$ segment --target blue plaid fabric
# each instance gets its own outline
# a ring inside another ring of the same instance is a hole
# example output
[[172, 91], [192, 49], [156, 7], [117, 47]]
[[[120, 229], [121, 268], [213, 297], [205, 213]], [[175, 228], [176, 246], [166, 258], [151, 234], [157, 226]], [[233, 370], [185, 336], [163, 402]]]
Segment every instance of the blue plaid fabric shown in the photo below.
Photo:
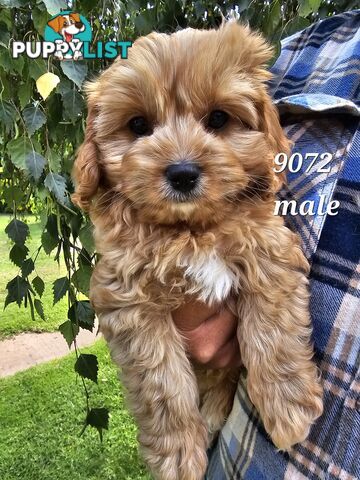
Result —
[[326, 168], [324, 159], [319, 158], [312, 167], [307, 159], [298, 173], [288, 173], [288, 184], [279, 194], [280, 200], [313, 201], [318, 208], [321, 196], [325, 196], [325, 209], [334, 199], [340, 202], [337, 215], [324, 214], [287, 216], [288, 226], [300, 234], [304, 251], [311, 265], [311, 311], [314, 329], [315, 358], [321, 370], [324, 389], [324, 413], [313, 427], [307, 441], [297, 445], [288, 453], [278, 452], [265, 432], [260, 419], [246, 392], [246, 373], [241, 376], [232, 411], [211, 454], [207, 476], [208, 480], [238, 479], [259, 480], [341, 479], [346, 480], [360, 479], [360, 206], [360, 9], [332, 17], [313, 25], [307, 29], [284, 40], [281, 55], [273, 67], [274, 79], [271, 84], [272, 93], [280, 111], [283, 127], [294, 144], [293, 153], [332, 153], [330, 169]]

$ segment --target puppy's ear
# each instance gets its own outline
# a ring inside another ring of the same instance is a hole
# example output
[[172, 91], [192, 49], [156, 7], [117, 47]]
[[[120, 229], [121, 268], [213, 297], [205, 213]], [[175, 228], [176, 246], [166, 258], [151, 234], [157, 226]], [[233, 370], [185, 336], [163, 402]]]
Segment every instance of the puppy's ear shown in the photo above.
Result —
[[[266, 135], [272, 151], [272, 163], [271, 168], [275, 167], [274, 160], [276, 155], [280, 153], [285, 153], [287, 156], [290, 152], [290, 142], [286, 137], [280, 124], [278, 112], [276, 108], [272, 103], [270, 99], [266, 96], [261, 108], [261, 129]], [[273, 188], [276, 193], [286, 181], [286, 172], [276, 173], [274, 171]]]
[[71, 18], [76, 22], [80, 22], [81, 21], [80, 16], [80, 14], [78, 13], [72, 13], [68, 16]]
[[272, 74], [268, 71], [268, 65], [274, 54], [274, 50], [261, 35], [256, 32], [248, 31], [249, 36], [250, 40], [250, 50], [247, 59], [248, 67], [252, 75], [256, 78], [262, 81], [266, 81], [272, 78]]
[[58, 15], [58, 16], [47, 22], [47, 25], [51, 27], [54, 31], [58, 33], [61, 29], [64, 23], [63, 18], [61, 15]]
[[95, 110], [90, 107], [87, 119], [87, 124], [84, 141], [78, 150], [72, 173], [75, 185], [75, 192], [72, 196], [72, 201], [85, 211], [89, 209], [91, 201], [97, 192], [100, 181], [100, 174], [99, 155], [98, 148], [94, 141], [95, 131], [94, 123], [95, 117]]
[[247, 70], [250, 75], [262, 82], [271, 78], [271, 75], [266, 67], [273, 54], [273, 49], [260, 34], [252, 30], [246, 25], [239, 23], [234, 19], [223, 22], [219, 29], [219, 49], [221, 56], [227, 60], [227, 63], [231, 62], [239, 66], [239, 71]]

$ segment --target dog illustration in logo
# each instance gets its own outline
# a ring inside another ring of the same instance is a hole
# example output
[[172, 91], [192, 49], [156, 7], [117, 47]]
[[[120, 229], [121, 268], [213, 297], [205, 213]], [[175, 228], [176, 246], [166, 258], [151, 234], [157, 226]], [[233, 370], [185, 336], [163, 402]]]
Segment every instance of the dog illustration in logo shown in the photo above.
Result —
[[[79, 17], [81, 16], [77, 13], [72, 12], [72, 13], [57, 16], [49, 21], [47, 25], [51, 27], [54, 31], [62, 36], [63, 42], [75, 44], [80, 40], [73, 37], [83, 31], [84, 31], [86, 27]], [[75, 50], [73, 56], [65, 54], [65, 58], [71, 58], [77, 60], [83, 56], [80, 50]], [[65, 59], [62, 51], [57, 51], [55, 55], [61, 60]], [[55, 43], [61, 43], [61, 40], [56, 40]]]

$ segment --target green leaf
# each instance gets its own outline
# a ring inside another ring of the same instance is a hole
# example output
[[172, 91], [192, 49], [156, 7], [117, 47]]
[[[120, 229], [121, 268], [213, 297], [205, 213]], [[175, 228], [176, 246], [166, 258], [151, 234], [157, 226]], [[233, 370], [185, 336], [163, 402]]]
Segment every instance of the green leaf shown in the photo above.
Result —
[[31, 98], [32, 90], [32, 83], [29, 78], [29, 80], [28, 81], [20, 85], [19, 86], [17, 92], [20, 103], [21, 109], [23, 109], [28, 103]]
[[59, 239], [52, 236], [48, 231], [44, 231], [42, 234], [41, 238], [41, 242], [43, 247], [46, 254], [49, 255], [52, 251], [58, 244], [59, 243]]
[[54, 305], [65, 296], [65, 294], [69, 291], [70, 285], [69, 280], [67, 277], [63, 277], [58, 279], [53, 283], [53, 285]]
[[5, 127], [6, 131], [9, 132], [17, 116], [17, 112], [13, 105], [9, 102], [5, 101], [3, 101], [0, 96], [0, 123], [2, 123]]
[[[4, 101], [10, 101], [10, 102], [14, 100], [13, 93], [13, 86], [11, 81], [10, 83], [11, 76], [5, 71], [4, 67], [3, 67], [0, 62], [0, 79], [2, 83], [0, 90], [1, 92], [2, 90], [2, 97]], [[0, 61], [1, 63], [1, 59], [0, 57]]]
[[42, 320], [45, 320], [44, 309], [43, 311], [43, 306], [42, 302], [38, 299], [35, 299], [34, 302], [35, 309], [37, 313]]
[[266, 23], [264, 26], [264, 33], [269, 37], [273, 36], [277, 29], [281, 20], [281, 5], [280, 0], [273, 0], [275, 1], [271, 2], [270, 11], [266, 19]]
[[74, 88], [63, 95], [62, 98], [64, 109], [66, 119], [67, 118], [74, 122], [82, 113], [85, 109], [83, 98]]
[[46, 162], [45, 158], [41, 155], [34, 151], [32, 151], [26, 156], [25, 160], [25, 164], [27, 169], [31, 176], [35, 181], [39, 180], [43, 172]]
[[46, 225], [46, 229], [54, 238], [58, 238], [58, 231], [57, 216], [54, 214], [50, 214], [47, 218]]
[[95, 245], [94, 242], [92, 225], [91, 224], [87, 224], [81, 228], [80, 233], [79, 231], [79, 236], [81, 243], [86, 250], [90, 255], [94, 253], [95, 249]]
[[32, 136], [35, 132], [37, 130], [43, 125], [46, 123], [46, 117], [42, 111], [39, 108], [35, 107], [28, 107], [23, 110], [23, 116], [26, 127], [30, 136]]
[[21, 55], [17, 58], [13, 58], [10, 54], [10, 49], [5, 48], [7, 49], [1, 49], [0, 52], [0, 64], [3, 69], [8, 72], [12, 72], [21, 75], [24, 65], [24, 59]]
[[57, 173], [61, 172], [61, 158], [59, 154], [55, 151], [51, 149], [50, 148], [47, 152], [47, 158], [49, 165], [50, 169], [53, 173]]
[[14, 241], [16, 244], [20, 245], [24, 245], [26, 239], [29, 234], [29, 228], [27, 224], [17, 219], [13, 219], [7, 226], [5, 229], [5, 231], [10, 239]]
[[72, 277], [72, 282], [79, 291], [80, 292], [87, 296], [89, 296], [89, 290], [90, 280], [92, 272], [92, 267], [87, 265], [86, 265], [75, 271]]
[[[44, 8], [42, 4], [41, 4], [36, 7], [37, 8], [32, 8], [32, 13], [33, 21], [35, 28], [40, 35], [44, 37], [44, 32], [47, 22], [50, 18], [50, 16], [46, 10]], [[42, 6], [43, 9], [39, 8]]]
[[206, 8], [201, 1], [196, 1], [194, 4], [195, 14], [197, 18], [198, 18], [203, 16], [206, 10]]
[[92, 267], [92, 259], [91, 257], [85, 248], [82, 248], [78, 255], [77, 261], [79, 269], [85, 267], [83, 266], [88, 266]]
[[3, 47], [7, 48], [10, 40], [10, 33], [7, 29], [11, 29], [11, 24], [10, 26], [8, 25], [0, 24], [0, 45], [5, 46]]
[[9, 282], [8, 282], [7, 286], [8, 294], [5, 301], [5, 308], [11, 303], [16, 302], [20, 306], [22, 301], [26, 296], [28, 292], [29, 283], [23, 278], [19, 276], [17, 276]]
[[37, 276], [32, 280], [32, 284], [35, 290], [40, 297], [42, 297], [45, 287], [44, 281], [38, 276]]
[[[1, 21], [2, 22], [5, 24], [8, 30], [11, 30], [12, 26], [12, 13], [10, 9], [5, 10], [4, 8], [2, 12], [1, 11], [2, 16]], [[2, 5], [8, 0], [0, 0], [0, 5]], [[11, 4], [13, 2], [10, 0]]]
[[68, 9], [67, 4], [64, 0], [43, 0], [47, 10], [50, 14], [50, 15], [54, 16], [60, 12], [62, 10], [66, 10]]
[[92, 331], [94, 327], [95, 313], [88, 300], [82, 300], [80, 301], [76, 301], [70, 308], [68, 312], [68, 319], [75, 324], [87, 330]]
[[34, 191], [34, 195], [35, 193], [37, 199], [39, 199], [42, 205], [45, 202], [48, 195], [48, 191], [47, 190], [43, 185], [44, 184], [39, 184], [41, 185], [37, 185], [37, 189]]
[[[84, 15], [85, 15], [92, 11], [96, 6], [98, 2], [96, 1], [98, 0], [82, 0], [81, 6], [81, 10]], [[123, 8], [124, 6], [123, 2], [119, 2], [119, 4], [117, 4], [118, 7]]]
[[27, 169], [25, 161], [27, 155], [33, 151], [33, 148], [29, 139], [25, 136], [21, 136], [16, 139], [10, 140], [7, 145], [7, 150], [10, 156], [12, 163], [17, 167], [23, 170]]
[[59, 326], [59, 331], [61, 332], [69, 347], [70, 348], [77, 335], [79, 332], [79, 326], [75, 324], [68, 320], [63, 323]]
[[47, 72], [47, 64], [43, 59], [39, 58], [33, 58], [29, 63], [29, 73], [30, 77], [34, 79], [35, 81], [42, 75]]
[[29, 251], [29, 249], [24, 245], [19, 245], [15, 244], [10, 251], [9, 256], [10, 259], [16, 266], [21, 267]]
[[[138, 10], [142, 7], [144, 2], [141, 0], [128, 0], [127, 4], [129, 9], [130, 8], [132, 11], [136, 11]], [[145, 6], [146, 8], [146, 3]]]
[[4, 187], [2, 194], [3, 197], [7, 205], [12, 208], [14, 203], [17, 204], [23, 200], [24, 194], [24, 193], [20, 187], [16, 186], [10, 186], [8, 187]]
[[61, 95], [63, 95], [72, 89], [73, 85], [73, 83], [68, 79], [64, 77], [60, 80], [62, 81], [56, 86], [56, 92], [60, 94]]
[[300, 17], [296, 17], [288, 23], [284, 31], [283, 38], [291, 35], [306, 28], [310, 25], [311, 22], [307, 19], [299, 16]]
[[154, 26], [156, 22], [156, 13], [155, 9], [150, 9], [152, 10], [146, 10], [142, 11], [139, 15], [136, 16], [134, 22], [137, 32], [142, 35], [145, 35], [151, 32], [154, 28]]
[[22, 75], [22, 72], [25, 64], [24, 57], [19, 56], [18, 58], [12, 58], [12, 70], [16, 72], [20, 75]]
[[269, 66], [271, 66], [275, 63], [281, 52], [281, 43], [282, 42], [278, 41], [274, 43], [273, 42], [272, 48], [273, 46], [273, 52], [274, 52], [272, 57], [268, 63]]
[[10, 72], [12, 69], [12, 56], [11, 58], [9, 49], [5, 48], [6, 49], [0, 49], [0, 64], [3, 69], [7, 72]]
[[54, 194], [55, 198], [63, 205], [66, 201], [66, 183], [65, 179], [61, 175], [54, 173], [50, 172], [45, 179], [44, 184], [50, 192]]
[[70, 60], [61, 62], [61, 67], [64, 74], [78, 86], [80, 89], [86, 77], [88, 71], [88, 67], [86, 62], [82, 61], [76, 61]]
[[88, 378], [97, 384], [98, 376], [98, 361], [96, 355], [90, 354], [80, 354], [75, 364], [75, 370], [78, 374], [84, 378]]
[[249, 6], [251, 0], [240, 0], [238, 3], [238, 12], [240, 13], [246, 10]]
[[32, 273], [35, 267], [33, 260], [30, 258], [26, 260], [25, 260], [22, 265], [21, 267], [22, 277], [26, 278], [27, 277]]
[[97, 429], [99, 433], [101, 442], [103, 438], [102, 433], [102, 429], [108, 429], [109, 421], [109, 411], [105, 408], [92, 408], [88, 413], [86, 419], [86, 426], [91, 426]]
[[81, 227], [83, 220], [83, 218], [82, 214], [78, 213], [79, 214], [75, 215], [71, 218], [69, 226], [70, 226], [72, 235], [73, 235], [74, 239], [76, 239], [79, 235], [79, 231]]
[[298, 15], [302, 17], [307, 17], [309, 14], [317, 12], [320, 6], [321, 2], [321, 0], [300, 0], [299, 3], [300, 4], [299, 9]]

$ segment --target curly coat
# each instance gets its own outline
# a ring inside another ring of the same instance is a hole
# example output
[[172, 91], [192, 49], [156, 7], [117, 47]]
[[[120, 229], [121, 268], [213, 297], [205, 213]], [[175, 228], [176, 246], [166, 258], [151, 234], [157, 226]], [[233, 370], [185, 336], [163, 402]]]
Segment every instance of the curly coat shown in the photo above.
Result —
[[[298, 238], [285, 226], [282, 218], [273, 216], [274, 199], [283, 179], [273, 171], [273, 158], [278, 153], [290, 150], [265, 86], [270, 76], [264, 67], [271, 55], [270, 49], [260, 36], [234, 22], [227, 22], [217, 30], [203, 31], [188, 29], [169, 35], [154, 33], [136, 40], [126, 60], [118, 60], [88, 87], [89, 114], [85, 140], [78, 153], [74, 168], [76, 187], [74, 201], [89, 211], [95, 228], [97, 250], [101, 256], [92, 278], [90, 297], [98, 315], [101, 329], [110, 347], [114, 361], [121, 367], [122, 380], [127, 389], [129, 404], [139, 426], [139, 439], [144, 457], [156, 478], [163, 480], [201, 480], [206, 469], [206, 448], [223, 424], [231, 408], [238, 375], [238, 370], [201, 371], [192, 365], [187, 355], [185, 341], [174, 326], [171, 312], [194, 296], [207, 304], [224, 303], [236, 295], [236, 310], [239, 320], [238, 335], [242, 361], [247, 370], [247, 390], [274, 444], [283, 450], [306, 438], [312, 423], [322, 412], [322, 391], [313, 357], [308, 300], [307, 262], [299, 246]], [[196, 197], [187, 202], [174, 200], [163, 175], [167, 165], [189, 158], [201, 167], [201, 187]], [[206, 128], [206, 118], [212, 110], [225, 110], [230, 118], [224, 128], [215, 132]], [[140, 114], [153, 126], [147, 135], [137, 137], [129, 128], [129, 121]]]

